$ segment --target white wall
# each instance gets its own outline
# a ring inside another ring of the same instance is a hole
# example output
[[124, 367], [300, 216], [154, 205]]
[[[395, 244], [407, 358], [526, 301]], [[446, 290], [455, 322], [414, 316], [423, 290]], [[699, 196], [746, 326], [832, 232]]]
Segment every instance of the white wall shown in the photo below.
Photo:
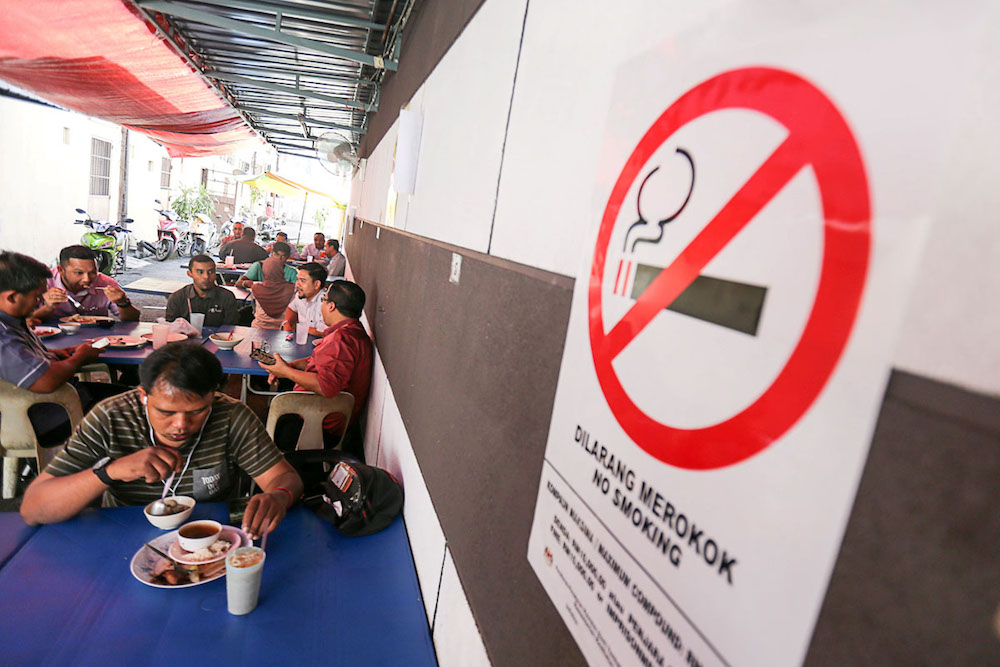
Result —
[[[601, 204], [597, 186], [621, 166], [601, 163], [602, 145], [631, 97], [643, 94], [638, 85], [623, 96], [615, 87], [624, 64], [657, 48], [665, 63], [686, 63], [684, 49], [693, 44], [708, 58], [731, 47], [719, 25], [762, 24], [774, 29], [799, 22], [820, 32], [843, 19], [842, 3], [720, 0], [692, 3], [639, 0], [612, 6], [593, 0], [530, 2], [505, 146], [504, 135], [525, 2], [488, 0], [406, 107], [424, 116], [414, 195], [398, 197], [394, 226], [413, 233], [576, 278]], [[934, 96], [940, 88], [952, 91], [941, 99], [960, 110], [960, 122], [944, 165], [916, 135], [899, 141], [892, 159], [925, 162], [926, 170], [907, 185], [916, 201], [936, 200], [926, 210], [931, 232], [893, 362], [896, 367], [982, 392], [1000, 394], [1000, 310], [992, 305], [1000, 289], [1000, 228], [993, 219], [1000, 205], [996, 156], [1000, 149], [995, 109], [1000, 108], [1000, 46], [992, 37], [1000, 26], [1000, 12], [977, 0], [966, 0], [941, 11], [949, 26], [929, 24], [912, 32], [924, 58], [929, 48], [939, 59], [952, 58], [954, 76], [971, 76], [975, 84], [968, 93], [955, 94], [950, 75], [909, 65], [906, 51], [893, 51], [888, 30], [879, 52], [881, 71], [913, 97]], [[372, 401], [368, 442], [388, 468], [407, 479], [407, 525], [425, 597], [439, 584], [443, 595], [454, 582], [445, 542], [380, 363], [374, 381], [381, 399]], [[916, 127], [929, 103], [896, 110], [864, 62], [867, 55], [847, 44], [802, 44], [811, 59], [841, 47], [855, 65], [834, 67], [828, 81], [857, 76], [870, 91], [867, 107], [885, 107], [884, 127], [868, 125], [861, 143], [878, 133]], [[396, 140], [395, 124], [369, 157], [363, 179], [355, 177], [351, 203], [360, 218], [384, 223]], [[442, 662], [463, 662], [472, 628], [463, 596], [456, 596], [457, 634], [440, 625], [434, 636]], [[909, 15], [907, 3], [852, 4], [849, 18], [867, 33]], [[899, 182], [893, 169], [873, 174], [873, 183]], [[766, 52], [766, 39], [746, 39], [749, 51]], [[794, 40], [794, 29], [781, 34]]]
[[90, 208], [89, 186], [91, 137], [112, 142], [110, 194], [104, 201], [112, 216], [117, 217], [118, 208], [121, 132], [119, 126], [82, 115], [0, 96], [0, 247], [30, 255], [47, 264], [54, 264], [61, 248], [78, 242], [86, 228], [72, 223], [78, 217], [74, 208]]
[[[763, 4], [725, 0], [692, 3], [632, 2], [610, 8], [594, 0], [534, 2], [529, 7], [502, 169], [499, 162], [524, 3], [488, 0], [407, 106], [424, 115], [415, 194], [399, 198], [395, 226], [422, 235], [494, 255], [575, 278], [594, 216], [595, 185], [605, 168], [599, 155], [605, 132], [615, 117], [614, 81], [622, 64], [654, 47], [662, 50], [665, 63], [681, 56], [672, 50], [694, 34], [705, 51], [727, 49], [712, 27], [746, 17], [784, 20], [791, 14], [805, 22], [837, 12], [828, 2], [803, 5], [775, 0]], [[895, 358], [896, 367], [986, 393], [1000, 393], [1000, 310], [991, 307], [991, 297], [1000, 291], [1000, 272], [992, 270], [1000, 248], [1000, 234], [990, 215], [997, 210], [995, 149], [1000, 143], [992, 112], [1000, 102], [1000, 76], [995, 66], [1000, 50], [987, 36], [1000, 22], [987, 3], [969, 0], [949, 8], [951, 18], [969, 24], [968, 37], [980, 55], [976, 61], [957, 65], [975, 69], [974, 95], [948, 100], [965, 111], [949, 165], [929, 165], [923, 182], [913, 182], [914, 193], [940, 192], [938, 206], [926, 212], [932, 221], [931, 236]], [[383, 220], [395, 138], [394, 130], [385, 136], [368, 161], [365, 182], [355, 182], [353, 203], [362, 219]], [[942, 56], [968, 44], [943, 44], [933, 30], [925, 38]], [[872, 21], [882, 21], [880, 14], [906, 13], [899, 3], [872, 9]], [[490, 245], [490, 221], [498, 175], [501, 179]], [[916, 77], [930, 96], [936, 83]]]
[[154, 209], [156, 199], [164, 200], [166, 191], [160, 188], [162, 163], [162, 159], [168, 156], [166, 150], [144, 135], [129, 131], [129, 173], [127, 197], [127, 215], [136, 221], [130, 226], [136, 239], [155, 243], [158, 215]]

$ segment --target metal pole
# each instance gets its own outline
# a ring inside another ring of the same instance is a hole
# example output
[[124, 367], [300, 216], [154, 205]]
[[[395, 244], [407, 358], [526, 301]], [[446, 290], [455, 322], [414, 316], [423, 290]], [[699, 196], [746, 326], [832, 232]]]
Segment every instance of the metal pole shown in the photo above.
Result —
[[299, 244], [301, 241], [301, 232], [304, 220], [305, 213], [308, 196], [308, 192], [306, 192], [303, 203], [302, 212], [300, 218], [300, 223], [297, 235], [296, 244]]

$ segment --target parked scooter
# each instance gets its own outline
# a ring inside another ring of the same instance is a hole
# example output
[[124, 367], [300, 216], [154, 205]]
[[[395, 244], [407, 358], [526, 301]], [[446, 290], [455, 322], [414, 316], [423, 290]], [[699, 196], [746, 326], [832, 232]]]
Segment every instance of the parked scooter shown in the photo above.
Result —
[[154, 208], [159, 215], [157, 234], [157, 242], [153, 250], [154, 257], [159, 261], [164, 261], [168, 258], [175, 248], [180, 237], [181, 232], [178, 223], [176, 214], [172, 211], [164, 207], [160, 200], [156, 198], [155, 202], [160, 208]]
[[81, 238], [81, 244], [94, 251], [98, 270], [106, 275], [113, 276], [125, 271], [127, 267], [127, 256], [128, 236], [132, 232], [125, 226], [134, 221], [130, 218], [123, 219], [119, 225], [92, 219], [85, 210], [77, 207], [76, 212], [86, 218], [82, 220], [76, 220], [74, 224], [80, 224], [88, 227], [93, 231], [85, 232]]
[[194, 218], [182, 232], [177, 242], [177, 252], [178, 256], [186, 254], [191, 257], [206, 253], [211, 235], [215, 233], [215, 224], [206, 214], [195, 214]]
[[274, 239], [278, 230], [276, 220], [273, 218], [265, 218], [259, 222], [257, 231], [263, 242], [268, 242]]

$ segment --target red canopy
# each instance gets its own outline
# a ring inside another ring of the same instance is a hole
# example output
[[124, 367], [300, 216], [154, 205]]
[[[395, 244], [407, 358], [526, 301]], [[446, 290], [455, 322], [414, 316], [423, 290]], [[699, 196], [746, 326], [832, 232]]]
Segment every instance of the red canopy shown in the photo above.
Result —
[[164, 146], [172, 157], [204, 156], [257, 147], [260, 142], [236, 111], [224, 101], [156, 34], [155, 30], [120, 0], [3, 0], [0, 24], [0, 78], [61, 106], [128, 127], [145, 134]]

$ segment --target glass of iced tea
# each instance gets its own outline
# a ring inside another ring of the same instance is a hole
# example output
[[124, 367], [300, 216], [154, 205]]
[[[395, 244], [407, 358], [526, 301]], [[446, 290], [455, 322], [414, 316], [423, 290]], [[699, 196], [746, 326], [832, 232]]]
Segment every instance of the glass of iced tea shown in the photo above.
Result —
[[258, 599], [263, 567], [266, 555], [264, 551], [257, 547], [250, 546], [237, 549], [226, 558], [227, 601], [229, 613], [236, 615], [244, 615], [256, 608]]

